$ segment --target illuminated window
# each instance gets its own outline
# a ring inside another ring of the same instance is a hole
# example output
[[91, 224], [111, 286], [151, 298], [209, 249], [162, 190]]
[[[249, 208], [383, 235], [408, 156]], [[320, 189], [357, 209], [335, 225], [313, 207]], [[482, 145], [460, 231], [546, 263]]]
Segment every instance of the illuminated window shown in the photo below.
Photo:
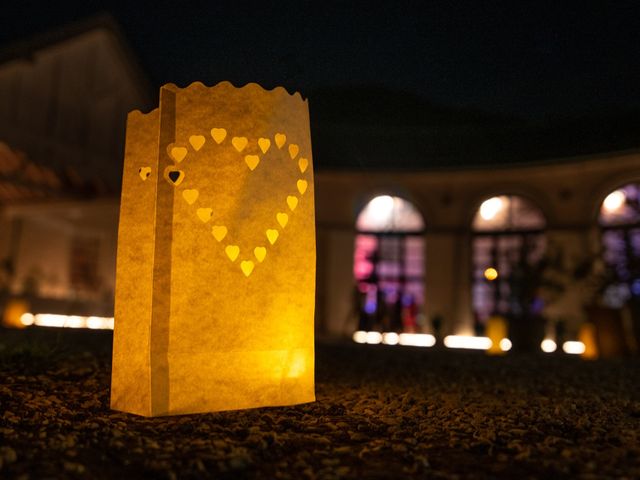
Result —
[[539, 312], [542, 308], [541, 300], [533, 294], [535, 277], [531, 271], [544, 254], [545, 246], [545, 239], [544, 235], [545, 221], [543, 214], [533, 203], [519, 196], [502, 195], [489, 198], [482, 202], [473, 220], [472, 260], [473, 264], [472, 298], [476, 327], [481, 330], [491, 315], [520, 316]]
[[401, 198], [384, 195], [373, 198], [359, 214], [356, 224], [357, 231], [355, 247], [354, 264], [355, 285], [353, 303], [358, 316], [358, 330], [368, 331], [403, 332], [411, 333], [421, 331], [423, 320], [422, 310], [424, 303], [424, 222], [422, 216], [411, 203]]
[[640, 183], [630, 183], [608, 194], [605, 198], [600, 209], [599, 221], [602, 231], [602, 238], [604, 261], [608, 268], [607, 284], [604, 291], [604, 303], [613, 308], [620, 308], [630, 299], [640, 300]]

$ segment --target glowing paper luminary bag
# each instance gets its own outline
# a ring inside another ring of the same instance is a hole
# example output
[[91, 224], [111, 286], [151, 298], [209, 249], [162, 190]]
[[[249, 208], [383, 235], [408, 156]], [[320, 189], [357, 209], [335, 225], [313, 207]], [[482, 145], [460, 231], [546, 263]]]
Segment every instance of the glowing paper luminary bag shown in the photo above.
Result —
[[196, 82], [184, 90], [168, 84], [160, 91], [160, 108], [146, 114], [135, 111], [128, 118], [118, 245], [111, 408], [149, 416], [296, 404], [314, 400], [313, 322], [315, 289], [315, 243], [313, 175], [307, 101], [280, 88], [268, 91], [253, 83], [238, 89], [226, 81], [210, 88]]

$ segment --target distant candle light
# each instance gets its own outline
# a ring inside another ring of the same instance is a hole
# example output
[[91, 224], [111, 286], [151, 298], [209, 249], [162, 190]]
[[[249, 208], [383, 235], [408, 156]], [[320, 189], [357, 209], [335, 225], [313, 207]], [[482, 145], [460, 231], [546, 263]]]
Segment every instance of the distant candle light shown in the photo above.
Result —
[[397, 345], [399, 342], [399, 336], [397, 333], [393, 332], [388, 332], [383, 334], [383, 343], [389, 345]]
[[585, 352], [585, 343], [578, 341], [568, 341], [563, 343], [563, 348], [564, 352], [568, 354], [581, 354]]
[[357, 343], [362, 344], [366, 343], [367, 333], [366, 331], [356, 331], [353, 335], [353, 341]]
[[468, 336], [456, 335], [449, 335], [444, 338], [444, 345], [448, 348], [470, 349], [485, 350], [489, 349], [493, 342], [487, 337]]
[[499, 345], [501, 350], [507, 352], [505, 351], [509, 351], [512, 347], [512, 343], [511, 340], [507, 338], [504, 338], [500, 340]]
[[403, 333], [399, 335], [399, 345], [409, 346], [430, 347], [435, 345], [436, 341], [434, 336], [430, 334], [419, 334]]
[[541, 348], [544, 352], [549, 353], [555, 352], [557, 348], [557, 346], [556, 342], [551, 339], [544, 339], [541, 343]]
[[370, 331], [366, 333], [366, 343], [371, 344], [380, 344], [382, 341], [382, 335], [380, 332], [374, 331]]
[[484, 276], [487, 280], [492, 281], [497, 279], [499, 275], [497, 270], [495, 268], [491, 267], [487, 268], [484, 272]]

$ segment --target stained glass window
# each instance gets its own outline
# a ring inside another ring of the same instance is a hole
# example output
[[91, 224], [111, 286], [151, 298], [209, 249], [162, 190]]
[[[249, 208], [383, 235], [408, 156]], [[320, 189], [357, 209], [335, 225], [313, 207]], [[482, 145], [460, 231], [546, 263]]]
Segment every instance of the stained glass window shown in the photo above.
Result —
[[373, 198], [361, 211], [356, 222], [357, 230], [354, 259], [354, 273], [355, 283], [353, 303], [358, 319], [358, 330], [414, 333], [422, 330], [423, 320], [422, 310], [424, 303], [424, 222], [421, 214], [411, 203], [401, 198], [384, 195]]
[[539, 208], [523, 197], [510, 195], [503, 195], [490, 198], [483, 202], [474, 217], [472, 225], [473, 230], [472, 251], [472, 301], [476, 327], [480, 331], [492, 315], [510, 316], [536, 313], [542, 309], [541, 301], [537, 298], [528, 296], [529, 286], [527, 282], [531, 281], [530, 269], [543, 258], [545, 247], [545, 239], [544, 235], [545, 219]]
[[609, 270], [608, 284], [604, 291], [604, 302], [611, 308], [621, 308], [630, 298], [640, 299], [640, 183], [630, 183], [608, 194], [600, 207], [599, 223], [602, 229], [603, 259]]

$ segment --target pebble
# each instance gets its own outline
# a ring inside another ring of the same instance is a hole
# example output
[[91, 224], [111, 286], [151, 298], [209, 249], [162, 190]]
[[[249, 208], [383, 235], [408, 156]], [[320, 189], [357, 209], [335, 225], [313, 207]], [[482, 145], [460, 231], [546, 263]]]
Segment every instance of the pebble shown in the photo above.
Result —
[[1, 447], [0, 448], [0, 458], [2, 458], [4, 464], [9, 464], [13, 463], [17, 461], [17, 454], [15, 450], [11, 447], [5, 446]]
[[254, 478], [425, 478], [520, 478], [524, 477], [551, 478], [640, 478], [640, 365], [638, 361], [585, 363], [561, 357], [506, 357], [495, 359], [473, 354], [419, 350], [319, 345], [317, 361], [317, 402], [298, 406], [149, 419], [108, 410], [110, 357], [105, 354], [63, 355], [53, 360], [5, 358], [0, 364], [0, 403], [3, 407], [0, 418], [2, 478], [88, 477], [96, 472], [112, 478], [129, 478], [141, 472], [155, 478], [249, 477]]

